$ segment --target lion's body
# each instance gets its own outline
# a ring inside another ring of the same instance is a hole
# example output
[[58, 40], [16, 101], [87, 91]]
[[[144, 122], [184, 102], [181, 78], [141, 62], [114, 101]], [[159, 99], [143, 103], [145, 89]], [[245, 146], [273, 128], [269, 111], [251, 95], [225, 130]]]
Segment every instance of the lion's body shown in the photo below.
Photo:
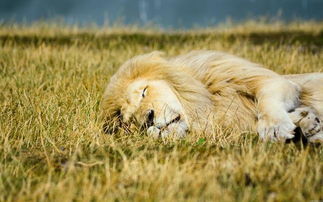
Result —
[[302, 87], [302, 93], [300, 98], [304, 105], [310, 106], [314, 108], [317, 112], [322, 120], [323, 120], [323, 73], [307, 73], [309, 74], [305, 74], [285, 75], [284, 77], [298, 84]]
[[[289, 75], [283, 76], [250, 61], [225, 53], [213, 51], [193, 51], [187, 54], [167, 59], [161, 57], [159, 53], [153, 53], [136, 57], [125, 63], [111, 79], [103, 97], [102, 108], [105, 119], [110, 120], [118, 120], [122, 122], [137, 122], [140, 127], [147, 123], [147, 111], [154, 112], [149, 131], [153, 131], [159, 135], [166, 131], [185, 133], [186, 129], [198, 131], [209, 131], [214, 126], [220, 126], [236, 128], [242, 131], [257, 131], [263, 139], [268, 136], [272, 139], [287, 139], [293, 137], [293, 131], [297, 124], [290, 116], [288, 112], [303, 105], [311, 107], [315, 113], [312, 117], [318, 116], [323, 121], [323, 74], [318, 73], [298, 75]], [[148, 89], [148, 96], [146, 96], [146, 89]]]
[[[192, 76], [203, 83], [207, 89], [212, 95], [218, 120], [217, 123], [221, 123], [221, 125], [232, 127], [237, 127], [241, 130], [255, 130], [257, 126], [258, 113], [255, 94], [260, 83], [268, 77], [279, 77], [280, 75], [259, 65], [238, 57], [225, 53], [213, 51], [193, 51], [188, 54], [178, 56], [171, 59], [174, 64], [184, 66], [190, 69]], [[309, 74], [286, 75], [285, 78], [298, 84], [301, 86], [301, 102], [309, 106], [314, 107], [319, 113], [322, 120], [323, 118], [323, 74], [317, 73], [311, 73]], [[277, 88], [284, 88], [284, 86], [277, 86]]]

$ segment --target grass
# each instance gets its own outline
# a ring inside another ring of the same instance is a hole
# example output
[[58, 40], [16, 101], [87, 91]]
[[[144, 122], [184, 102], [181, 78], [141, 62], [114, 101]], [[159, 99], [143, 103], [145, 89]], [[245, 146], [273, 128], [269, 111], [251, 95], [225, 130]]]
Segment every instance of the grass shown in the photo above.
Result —
[[305, 201], [323, 199], [323, 145], [315, 145], [264, 143], [259, 140], [256, 134], [227, 134], [219, 132], [206, 135], [191, 134], [188, 138], [180, 140], [153, 140], [142, 134], [108, 136], [101, 133], [101, 123], [98, 117], [99, 103], [106, 84], [110, 77], [124, 61], [133, 56], [155, 50], [165, 51], [167, 55], [174, 55], [196, 49], [221, 50], [247, 58], [280, 73], [298, 73], [323, 71], [323, 23], [304, 23], [261, 25], [252, 23], [214, 29], [183, 31], [163, 31], [125, 27], [119, 28], [78, 28], [40, 24], [31, 26], [15, 25], [0, 25], [0, 201], [185, 201]]

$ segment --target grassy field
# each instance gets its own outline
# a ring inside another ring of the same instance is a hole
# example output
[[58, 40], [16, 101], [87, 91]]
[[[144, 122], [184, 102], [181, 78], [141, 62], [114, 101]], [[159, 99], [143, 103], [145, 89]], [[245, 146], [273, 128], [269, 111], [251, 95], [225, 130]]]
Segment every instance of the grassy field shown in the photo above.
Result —
[[323, 200], [323, 146], [298, 144], [264, 143], [259, 140], [256, 134], [231, 134], [217, 133], [206, 136], [191, 134], [188, 138], [180, 140], [155, 140], [141, 134], [107, 136], [101, 132], [102, 124], [98, 118], [100, 100], [106, 84], [111, 76], [123, 62], [133, 56], [155, 50], [162, 50], [168, 55], [184, 53], [194, 49], [220, 50], [241, 56], [284, 74], [323, 71], [323, 23], [309, 23], [278, 24], [269, 25], [250, 23], [230, 27], [224, 26], [214, 29], [183, 31], [164, 31], [131, 27], [97, 28], [80, 28], [41, 24], [30, 26], [0, 25], [0, 201], [181, 201], [298, 201]]

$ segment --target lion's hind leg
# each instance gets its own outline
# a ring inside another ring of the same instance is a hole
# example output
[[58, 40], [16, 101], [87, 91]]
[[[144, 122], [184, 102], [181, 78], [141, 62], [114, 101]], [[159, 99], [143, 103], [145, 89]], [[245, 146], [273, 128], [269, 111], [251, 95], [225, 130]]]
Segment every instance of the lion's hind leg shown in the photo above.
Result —
[[300, 128], [303, 134], [307, 139], [308, 141], [313, 142], [323, 142], [323, 121], [319, 118], [318, 114], [314, 109], [310, 107], [303, 106], [298, 108], [297, 108], [293, 111], [289, 113], [290, 118], [291, 118], [296, 126]]

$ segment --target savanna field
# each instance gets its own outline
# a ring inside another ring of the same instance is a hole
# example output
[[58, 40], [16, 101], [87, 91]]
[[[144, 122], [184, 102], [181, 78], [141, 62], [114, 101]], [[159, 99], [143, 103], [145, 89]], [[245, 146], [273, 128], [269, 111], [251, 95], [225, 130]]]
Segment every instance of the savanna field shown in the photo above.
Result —
[[49, 25], [41, 23], [30, 26], [16, 25], [0, 25], [0, 201], [7, 201], [312, 201], [323, 200], [323, 145], [303, 144], [264, 143], [253, 133], [234, 134], [223, 131], [216, 131], [212, 134], [192, 134], [184, 139], [153, 139], [141, 133], [126, 135], [119, 134], [109, 135], [102, 133], [102, 122], [99, 118], [100, 101], [105, 87], [110, 77], [124, 61], [136, 55], [156, 50], [162, 50], [169, 56], [187, 52], [195, 49], [221, 50], [243, 57], [283, 74], [313, 72], [323, 72], [323, 23], [292, 23], [287, 25], [280, 23], [267, 24], [250, 22], [240, 25], [185, 31], [163, 31], [152, 28], [120, 27], [98, 27], [79, 28], [53, 24]]

